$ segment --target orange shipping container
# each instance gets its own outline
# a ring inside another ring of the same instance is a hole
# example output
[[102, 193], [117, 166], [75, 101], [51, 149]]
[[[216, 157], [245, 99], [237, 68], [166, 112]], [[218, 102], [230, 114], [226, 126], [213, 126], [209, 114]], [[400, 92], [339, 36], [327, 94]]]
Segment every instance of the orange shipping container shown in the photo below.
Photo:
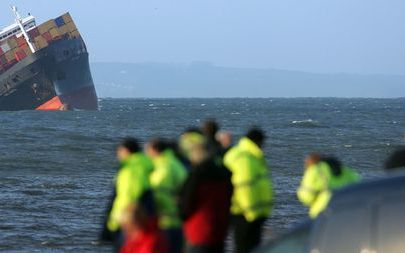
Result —
[[27, 55], [26, 54], [23, 50], [17, 50], [15, 53], [15, 59], [18, 61], [20, 61], [24, 59], [24, 57], [25, 59]]

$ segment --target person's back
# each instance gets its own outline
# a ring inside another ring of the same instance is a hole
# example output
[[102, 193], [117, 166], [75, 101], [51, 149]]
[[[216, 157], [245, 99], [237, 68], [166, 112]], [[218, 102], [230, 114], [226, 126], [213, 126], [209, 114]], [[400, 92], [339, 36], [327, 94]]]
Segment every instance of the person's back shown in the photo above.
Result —
[[170, 251], [173, 253], [180, 253], [182, 249], [181, 245], [183, 244], [181, 227], [182, 223], [179, 215], [177, 199], [181, 187], [186, 179], [187, 173], [185, 168], [181, 162], [177, 158], [174, 153], [169, 147], [166, 141], [160, 139], [156, 139], [148, 142], [146, 146], [146, 153], [152, 158], [154, 165], [154, 169], [150, 176], [151, 187], [152, 187], [155, 197], [159, 222], [159, 226], [166, 235], [169, 241]]
[[228, 225], [230, 214], [230, 206], [232, 193], [231, 174], [227, 169], [223, 167], [220, 160], [213, 157], [208, 157], [197, 163], [194, 162], [192, 169], [185, 183], [180, 196], [180, 208], [184, 223], [183, 227], [187, 244], [187, 252], [223, 252], [224, 248], [224, 241], [227, 234]]
[[340, 164], [335, 158], [323, 158], [317, 163], [310, 166], [305, 172], [302, 180], [300, 186], [297, 191], [297, 197], [303, 204], [309, 207], [309, 215], [311, 218], [315, 218], [327, 207], [333, 191], [357, 182], [360, 180], [360, 176], [353, 170]]
[[147, 156], [140, 152], [140, 147], [136, 150], [133, 150], [130, 154], [121, 159], [121, 167], [117, 174], [115, 182], [115, 188], [116, 196], [113, 202], [112, 207], [107, 224], [108, 229], [112, 232], [116, 232], [120, 229], [119, 224], [123, 212], [127, 206], [136, 202], [144, 193], [150, 189], [149, 177], [153, 167], [152, 163]]
[[259, 129], [252, 129], [246, 136], [241, 139], [237, 145], [229, 150], [225, 155], [224, 159], [225, 165], [232, 173], [232, 183], [234, 187], [234, 191], [231, 210], [233, 216], [235, 235], [235, 244], [236, 252], [249, 252], [259, 245], [261, 238], [261, 229], [265, 221], [270, 214], [273, 203], [273, 191], [268, 168], [261, 147], [264, 141], [264, 135]]
[[157, 206], [159, 218], [159, 222], [162, 229], [168, 229], [181, 226], [181, 222], [178, 213], [176, 200], [180, 189], [185, 180], [187, 175], [186, 170], [179, 160], [176, 158], [171, 150], [167, 150], [153, 160], [154, 166], [154, 170], [151, 174], [150, 179], [151, 185], [157, 200]]

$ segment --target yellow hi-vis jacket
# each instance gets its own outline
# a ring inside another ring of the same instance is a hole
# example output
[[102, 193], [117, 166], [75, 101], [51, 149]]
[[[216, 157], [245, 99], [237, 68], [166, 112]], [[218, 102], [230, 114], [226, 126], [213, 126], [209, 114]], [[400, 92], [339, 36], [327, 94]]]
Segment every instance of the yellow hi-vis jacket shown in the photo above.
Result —
[[186, 170], [182, 163], [179, 161], [171, 150], [166, 150], [157, 157], [153, 159], [154, 169], [150, 176], [151, 186], [153, 190], [156, 202], [158, 217], [159, 215], [159, 225], [161, 229], [181, 228], [181, 220], [179, 216], [179, 212], [177, 202], [178, 193], [186, 178], [187, 174]]
[[108, 229], [113, 232], [119, 230], [119, 224], [122, 218], [123, 213], [130, 204], [136, 203], [145, 191], [150, 189], [149, 177], [153, 169], [153, 165], [150, 159], [144, 154], [139, 152], [132, 155], [122, 163], [121, 167], [117, 174], [115, 184], [116, 190], [116, 194], [107, 224]]
[[273, 202], [273, 191], [268, 168], [262, 150], [252, 141], [245, 137], [239, 141], [238, 145], [232, 148], [225, 154], [224, 161], [225, 166], [232, 172], [232, 183], [234, 187], [234, 191], [232, 199], [231, 212], [234, 215], [243, 215], [247, 221], [252, 222], [259, 218], [267, 218], [270, 214]]
[[321, 212], [325, 210], [332, 196], [332, 191], [357, 182], [360, 180], [360, 176], [354, 171], [346, 167], [342, 167], [342, 174], [338, 176], [334, 176], [330, 167], [326, 162], [319, 162], [319, 163], [308, 168], [305, 172], [300, 186], [297, 191], [297, 197], [304, 205], [309, 207], [309, 216], [313, 219], [317, 217]]

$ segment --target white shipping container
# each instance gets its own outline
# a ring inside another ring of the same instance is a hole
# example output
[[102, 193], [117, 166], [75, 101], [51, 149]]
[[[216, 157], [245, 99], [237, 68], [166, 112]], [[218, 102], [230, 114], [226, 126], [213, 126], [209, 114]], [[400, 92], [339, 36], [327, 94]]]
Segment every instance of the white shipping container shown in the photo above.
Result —
[[7, 42], [6, 42], [0, 46], [2, 51], [4, 52], [4, 53], [9, 51], [11, 49]]

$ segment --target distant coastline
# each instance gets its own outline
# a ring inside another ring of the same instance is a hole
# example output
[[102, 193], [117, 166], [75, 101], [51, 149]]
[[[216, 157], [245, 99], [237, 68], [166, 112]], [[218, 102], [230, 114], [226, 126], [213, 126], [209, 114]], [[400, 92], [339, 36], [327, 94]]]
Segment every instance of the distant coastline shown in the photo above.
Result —
[[285, 70], [224, 67], [202, 62], [196, 62], [189, 64], [139, 63], [90, 63], [94, 77], [96, 88], [100, 97], [125, 98], [238, 98], [272, 98], [279, 97], [283, 98], [322, 97], [357, 98], [396, 98], [405, 97], [405, 75], [394, 75], [376, 74], [366, 75], [341, 73], [331, 74], [323, 74]]

